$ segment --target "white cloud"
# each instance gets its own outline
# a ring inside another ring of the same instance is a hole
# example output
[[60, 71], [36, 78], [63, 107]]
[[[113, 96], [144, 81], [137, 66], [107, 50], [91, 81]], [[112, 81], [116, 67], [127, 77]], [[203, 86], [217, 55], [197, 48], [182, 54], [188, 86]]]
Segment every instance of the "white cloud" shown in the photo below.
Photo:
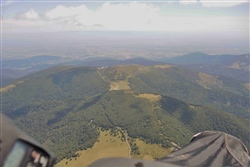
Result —
[[116, 4], [104, 3], [100, 9], [100, 10], [95, 13], [95, 17], [96, 21], [103, 25], [104, 25], [109, 29], [114, 29], [112, 28], [119, 29], [132, 30], [147, 29], [152, 23], [153, 25], [155, 21], [159, 20], [161, 16], [159, 14], [159, 9], [151, 5], [143, 3], [138, 3], [134, 2], [132, 3], [120, 4]]
[[195, 4], [199, 1], [195, 0], [180, 0], [179, 3], [184, 5]]
[[85, 5], [82, 5], [74, 7], [67, 7], [60, 5], [55, 8], [47, 12], [46, 13], [45, 15], [50, 19], [55, 19], [69, 17], [76, 17], [80, 15], [88, 15], [93, 12], [92, 11], [88, 9]]
[[233, 0], [235, 1], [221, 0], [216, 1], [214, 0], [200, 0], [201, 3], [203, 7], [230, 7], [238, 5], [243, 3], [247, 3], [248, 2], [249, 4], [249, 0]]
[[30, 10], [25, 13], [24, 12], [24, 17], [27, 19], [33, 20], [34, 19], [39, 19], [39, 15], [38, 14], [34, 9], [30, 9]]
[[84, 5], [73, 7], [58, 6], [50, 11], [46, 12], [45, 15], [48, 19], [55, 22], [66, 23], [70, 23], [74, 25], [81, 26], [85, 27], [85, 28], [97, 25], [109, 30], [144, 30], [152, 28], [152, 24], [160, 24], [159, 22], [164, 21], [159, 14], [159, 9], [153, 5], [142, 3], [130, 2], [132, 3], [105, 3], [96, 11], [90, 10]]
[[[204, 16], [202, 17], [197, 14], [196, 16], [187, 16], [183, 13], [176, 16], [165, 14], [156, 6], [152, 4], [132, 2], [130, 3], [105, 3], [96, 10], [90, 10], [86, 5], [73, 6], [69, 7], [60, 5], [51, 10], [39, 13], [33, 9], [17, 15], [23, 16], [21, 17], [3, 19], [3, 25], [4, 31], [11, 29], [17, 29], [21, 30], [26, 29], [49, 31], [66, 30], [108, 30], [141, 31], [157, 31], [180, 32], [211, 32], [238, 31], [245, 28], [243, 20], [236, 17], [224, 16], [225, 17], [213, 16]], [[189, 3], [194, 3], [190, 0]]]

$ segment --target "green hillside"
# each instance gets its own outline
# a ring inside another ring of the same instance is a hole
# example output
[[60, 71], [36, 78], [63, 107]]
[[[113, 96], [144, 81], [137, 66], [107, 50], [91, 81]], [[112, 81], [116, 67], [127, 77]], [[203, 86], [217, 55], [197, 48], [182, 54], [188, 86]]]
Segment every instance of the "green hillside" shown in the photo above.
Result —
[[[126, 133], [130, 139], [140, 139], [148, 143], [154, 143], [159, 144], [166, 148], [170, 147], [183, 146], [188, 143], [193, 135], [198, 132], [206, 130], [217, 130], [229, 133], [238, 137], [250, 148], [250, 144], [248, 138], [250, 132], [249, 125], [249, 119], [241, 118], [249, 114], [248, 107], [249, 109], [248, 98], [244, 85], [238, 81], [226, 78], [222, 78], [167, 65], [146, 67], [133, 65], [135, 66], [121, 66], [106, 68], [68, 67], [55, 67], [26, 77], [2, 89], [3, 95], [2, 112], [11, 117], [18, 126], [55, 153], [59, 160], [77, 156], [75, 152], [81, 150], [85, 150], [92, 147], [99, 137], [100, 129], [105, 130], [111, 130], [112, 135], [116, 135], [120, 132]], [[131, 143], [132, 149], [132, 154], [140, 154], [136, 145]]]
[[136, 93], [152, 93], [161, 94], [173, 97], [185, 101], [196, 104], [210, 106], [229, 112], [242, 117], [249, 117], [249, 97], [248, 90], [245, 88], [244, 83], [230, 78], [214, 76], [189, 70], [183, 68], [175, 67], [165, 69], [157, 68], [152, 68], [145, 73], [141, 73], [129, 79], [131, 89]]
[[4, 111], [8, 113], [8, 109], [11, 109], [11, 111], [25, 107], [30, 104], [32, 104], [42, 100], [62, 100], [78, 98], [89, 97], [99, 94], [101, 94], [107, 90], [109, 86], [109, 83], [105, 82], [99, 75], [95, 68], [79, 67], [57, 67], [33, 74], [24, 78], [20, 79], [23, 82], [17, 82], [15, 88], [10, 90], [5, 93], [3, 98], [4, 104]]

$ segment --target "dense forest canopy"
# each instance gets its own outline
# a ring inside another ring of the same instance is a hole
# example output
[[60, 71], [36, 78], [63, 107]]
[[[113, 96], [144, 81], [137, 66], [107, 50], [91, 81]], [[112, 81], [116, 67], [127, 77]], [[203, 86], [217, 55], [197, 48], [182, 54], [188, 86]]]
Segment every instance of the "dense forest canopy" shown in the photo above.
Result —
[[[15, 82], [10, 86], [3, 88], [3, 105], [2, 109], [5, 114], [13, 119], [19, 127], [41, 143], [55, 152], [59, 160], [76, 156], [75, 152], [79, 150], [84, 150], [92, 147], [99, 137], [100, 130], [110, 130], [115, 134], [119, 131], [126, 132], [131, 139], [140, 139], [148, 143], [157, 143], [166, 148], [170, 147], [183, 146], [188, 143], [191, 138], [195, 133], [206, 130], [215, 130], [227, 132], [238, 137], [250, 148], [250, 144], [248, 140], [249, 128], [248, 94], [243, 82], [230, 78], [215, 76], [201, 72], [186, 69], [181, 67], [170, 65], [141, 66], [137, 65], [124, 65], [106, 68], [65, 66], [51, 68], [43, 71], [26, 76]], [[138, 148], [134, 146], [134, 153], [139, 153]]]

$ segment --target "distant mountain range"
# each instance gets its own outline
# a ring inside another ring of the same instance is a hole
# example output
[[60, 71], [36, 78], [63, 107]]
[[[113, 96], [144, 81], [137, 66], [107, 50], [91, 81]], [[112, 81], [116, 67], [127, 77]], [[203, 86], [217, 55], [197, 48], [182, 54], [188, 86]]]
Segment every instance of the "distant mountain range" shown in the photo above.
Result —
[[76, 60], [69, 58], [64, 58], [57, 56], [51, 56], [43, 55], [41, 56], [37, 56], [23, 59], [5, 60], [2, 61], [2, 74], [3, 72], [2, 79], [2, 86], [5, 86], [9, 84], [16, 79], [32, 73], [46, 69], [50, 67], [61, 65], [85, 66], [102, 67], [100, 66], [107, 67], [117, 65], [123, 65], [136, 64], [148, 66], [151, 65], [160, 64], [162, 63], [146, 59], [141, 57], [123, 60], [119, 60], [115, 59], [98, 57], [83, 59], [85, 60]]
[[188, 54], [178, 57], [162, 59], [163, 62], [181, 65], [187, 68], [195, 69], [196, 70], [205, 72], [211, 74], [225, 76], [233, 78], [249, 83], [249, 79], [250, 65], [249, 67], [250, 56], [249, 54], [235, 55], [210, 55], [203, 53], [195, 52], [197, 53], [192, 53]]
[[30, 57], [31, 58], [8, 60], [2, 60], [2, 86], [5, 86], [10, 83], [14, 80], [20, 77], [51, 67], [61, 65], [85, 66], [102, 67], [108, 67], [118, 65], [125, 65], [136, 64], [146, 66], [169, 63], [179, 65], [196, 70], [205, 72], [210, 74], [224, 76], [237, 79], [243, 81], [248, 84], [249, 80], [249, 54], [237, 55], [210, 55], [203, 53], [196, 52], [177, 57], [171, 58], [167, 58], [154, 60], [154, 59], [151, 60], [140, 57], [122, 60], [103, 57], [97, 57], [89, 58], [82, 60], [75, 59], [69, 58], [65, 58], [57, 56], [51, 56], [45, 55]]
[[165, 60], [174, 64], [208, 64], [212, 65], [217, 64], [221, 64], [230, 66], [236, 62], [242, 62], [247, 63], [246, 59], [247, 60], [249, 59], [249, 55], [246, 54], [242, 55], [228, 55], [230, 54], [224, 55], [209, 55], [205, 53], [197, 52], [193, 52], [195, 53], [190, 53], [182, 56], [170, 58], [168, 58]]
[[[127, 133], [131, 139], [141, 139], [149, 143], [157, 143], [165, 147], [183, 146], [188, 143], [192, 135], [198, 132], [206, 130], [217, 130], [229, 133], [239, 138], [250, 148], [249, 135], [249, 88], [247, 84], [241, 81], [223, 76], [214, 75], [172, 64], [164, 64], [139, 58], [128, 60], [116, 60], [120, 65], [105, 67], [93, 67], [95, 63], [91, 67], [81, 66], [57, 66], [21, 77], [11, 84], [1, 89], [2, 95], [2, 112], [12, 118], [19, 127], [57, 154], [58, 160], [73, 156], [77, 150], [91, 148], [98, 138], [100, 129], [116, 131], [120, 129]], [[91, 62], [101, 62], [98, 60], [87, 60]], [[143, 63], [149, 66], [137, 65]], [[129, 62], [133, 65], [124, 65]]]
[[63, 62], [63, 60], [62, 58], [57, 56], [53, 56], [41, 55], [42, 56], [38, 56], [22, 59], [20, 59], [2, 60], [2, 77], [1, 75], [3, 87], [9, 84], [16, 79], [31, 73], [35, 72], [51, 67], [51, 66], [59, 64]]

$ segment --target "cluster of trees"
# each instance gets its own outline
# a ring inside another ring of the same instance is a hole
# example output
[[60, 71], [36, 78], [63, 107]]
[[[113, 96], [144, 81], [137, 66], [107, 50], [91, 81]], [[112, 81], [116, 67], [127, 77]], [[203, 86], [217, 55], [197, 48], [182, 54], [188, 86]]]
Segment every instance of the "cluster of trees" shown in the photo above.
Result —
[[129, 142], [131, 150], [131, 154], [134, 155], [140, 155], [140, 151], [138, 145], [137, 147], [135, 139], [129, 139]]

